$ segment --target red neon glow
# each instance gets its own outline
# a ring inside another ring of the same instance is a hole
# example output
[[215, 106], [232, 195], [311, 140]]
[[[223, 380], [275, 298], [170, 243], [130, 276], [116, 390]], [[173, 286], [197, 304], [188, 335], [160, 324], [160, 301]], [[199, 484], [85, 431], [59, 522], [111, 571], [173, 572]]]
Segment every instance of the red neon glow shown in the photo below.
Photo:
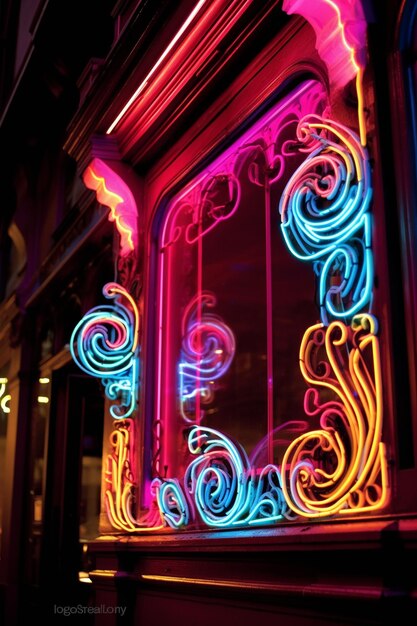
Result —
[[289, 14], [297, 13], [303, 16], [311, 25], [316, 33], [318, 53], [327, 65], [331, 82], [337, 87], [342, 87], [358, 75], [359, 70], [365, 66], [366, 58], [366, 22], [361, 1], [355, 0], [317, 0], [313, 2], [309, 0], [283, 0], [283, 10]]
[[149, 80], [153, 75], [166, 57], [178, 41], [182, 35], [205, 4], [207, 0], [200, 0], [176, 34], [164, 51], [153, 66], [129, 100], [119, 113], [107, 130], [105, 134], [110, 134], [114, 129], [122, 118], [139, 96], [148, 84]]
[[128, 186], [121, 177], [110, 167], [100, 159], [94, 158], [86, 169], [83, 176], [83, 181], [87, 188], [96, 191], [97, 200], [102, 204], [110, 208], [109, 220], [114, 221], [121, 238], [120, 245], [120, 256], [126, 256], [137, 247], [138, 241], [138, 228], [137, 224], [138, 216], [136, 203], [133, 194]]

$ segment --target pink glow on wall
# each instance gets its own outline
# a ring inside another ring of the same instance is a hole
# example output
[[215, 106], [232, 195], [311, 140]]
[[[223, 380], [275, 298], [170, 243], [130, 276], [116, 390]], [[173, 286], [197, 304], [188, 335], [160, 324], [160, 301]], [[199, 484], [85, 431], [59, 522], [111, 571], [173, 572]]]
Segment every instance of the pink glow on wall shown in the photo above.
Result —
[[360, 69], [366, 65], [366, 23], [362, 3], [357, 0], [317, 0], [313, 2], [309, 0], [283, 0], [283, 10], [289, 14], [297, 13], [303, 16], [311, 25], [316, 33], [317, 41], [317, 49], [320, 56], [327, 65], [330, 79], [335, 87], [342, 87], [352, 79], [356, 77]]
[[138, 241], [138, 215], [136, 202], [133, 194], [130, 188], [120, 175], [115, 170], [100, 159], [94, 158], [86, 169], [83, 175], [83, 180], [86, 187], [95, 191], [98, 201], [105, 206], [110, 208], [109, 220], [114, 221], [117, 229], [120, 235], [120, 256], [126, 256], [137, 247]]

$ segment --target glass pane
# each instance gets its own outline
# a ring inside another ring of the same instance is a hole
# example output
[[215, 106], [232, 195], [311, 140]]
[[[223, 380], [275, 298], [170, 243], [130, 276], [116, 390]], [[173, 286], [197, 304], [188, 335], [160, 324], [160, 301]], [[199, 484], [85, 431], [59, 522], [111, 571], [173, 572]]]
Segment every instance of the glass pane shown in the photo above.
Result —
[[292, 436], [293, 431], [302, 427], [304, 383], [299, 371], [299, 347], [304, 331], [318, 316], [314, 292], [314, 275], [310, 267], [291, 256], [281, 239], [278, 203], [288, 178], [304, 157], [296, 148], [296, 124], [307, 113], [322, 112], [325, 102], [324, 92], [316, 82], [308, 81], [279, 103], [171, 201], [160, 237], [160, 262], [159, 363], [156, 418], [154, 426], [154, 471], [161, 476], [179, 476], [191, 460], [186, 441], [190, 426], [199, 425], [220, 431], [243, 446], [256, 466], [279, 461], [279, 445]]

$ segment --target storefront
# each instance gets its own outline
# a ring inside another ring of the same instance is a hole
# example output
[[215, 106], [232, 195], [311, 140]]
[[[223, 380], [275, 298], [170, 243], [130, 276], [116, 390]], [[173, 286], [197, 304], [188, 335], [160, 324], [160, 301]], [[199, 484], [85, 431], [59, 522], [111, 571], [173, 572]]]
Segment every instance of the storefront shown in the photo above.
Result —
[[[417, 587], [413, 567], [417, 531], [415, 265], [415, 3], [389, 2], [387, 7], [339, 0], [264, 2], [208, 0], [178, 2], [115, 2], [106, 7], [115, 32], [106, 54], [85, 64], [78, 77], [79, 102], [58, 120], [62, 131], [54, 146], [62, 148], [64, 215], [55, 216], [54, 243], [37, 269], [38, 283], [16, 282], [23, 330], [0, 362], [0, 402], [4, 415], [0, 441], [11, 441], [10, 463], [0, 447], [2, 466], [15, 469], [19, 444], [26, 452], [24, 471], [6, 482], [21, 502], [7, 510], [19, 520], [16, 532], [27, 539], [19, 551], [22, 567], [3, 575], [5, 593], [11, 585], [29, 609], [14, 612], [14, 619], [28, 619], [28, 610], [68, 618], [77, 611], [94, 624], [164, 624], [178, 614], [185, 625], [261, 619], [267, 624], [392, 624], [399, 612], [414, 608]], [[27, 374], [17, 394], [12, 390], [15, 377], [22, 379], [17, 352], [27, 360]], [[16, 200], [16, 215], [23, 211], [28, 195]], [[49, 194], [49, 206], [54, 214], [57, 195]], [[13, 433], [14, 418], [25, 434]]]

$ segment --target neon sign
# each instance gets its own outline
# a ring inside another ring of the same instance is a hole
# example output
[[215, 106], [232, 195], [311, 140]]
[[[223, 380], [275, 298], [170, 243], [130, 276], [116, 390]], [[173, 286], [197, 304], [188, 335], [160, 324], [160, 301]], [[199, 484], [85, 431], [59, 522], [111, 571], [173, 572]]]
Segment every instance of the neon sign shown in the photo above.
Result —
[[[376, 319], [370, 314], [374, 279], [371, 212], [372, 190], [363, 107], [362, 79], [365, 57], [365, 24], [361, 3], [320, 0], [320, 10], [305, 0], [284, 0], [284, 11], [302, 13], [316, 29], [319, 53], [328, 65], [331, 83], [338, 88], [357, 78], [359, 137], [344, 125], [320, 115], [324, 107], [323, 89], [312, 80], [283, 102], [268, 121], [265, 116], [178, 197], [164, 222], [160, 247], [165, 252], [182, 237], [184, 245], [198, 249], [195, 255], [202, 264], [202, 238], [238, 212], [243, 188], [238, 177], [244, 172], [251, 183], [265, 188], [282, 178], [290, 158], [303, 154], [305, 158], [289, 178], [279, 204], [282, 237], [289, 251], [298, 259], [312, 263], [316, 278], [321, 322], [307, 328], [302, 339], [299, 356], [301, 374], [308, 387], [303, 398], [306, 420], [289, 421], [296, 436], [286, 443], [278, 464], [260, 462], [264, 446], [268, 446], [269, 461], [277, 429], [268, 432], [268, 441], [257, 443], [250, 457], [240, 444], [224, 433], [200, 424], [205, 415], [201, 407], [213, 401], [217, 381], [228, 372], [236, 351], [234, 332], [212, 310], [217, 302], [213, 293], [203, 291], [201, 274], [197, 279], [197, 295], [190, 300], [178, 322], [182, 335], [166, 362], [170, 365], [181, 355], [166, 380], [179, 396], [175, 410], [189, 426], [186, 430], [189, 456], [182, 477], [170, 476], [159, 454], [169, 434], [164, 419], [169, 406], [161, 401], [164, 385], [161, 361], [165, 315], [161, 305], [158, 322], [159, 344], [157, 382], [158, 403], [154, 423], [155, 452], [150, 489], [153, 505], [146, 519], [138, 515], [134, 454], [134, 422], [130, 419], [137, 402], [138, 360], [138, 310], [129, 293], [114, 282], [104, 287], [104, 296], [117, 299], [114, 306], [93, 308], [75, 328], [71, 343], [74, 358], [83, 370], [102, 379], [109, 399], [123, 398], [109, 410], [116, 421], [110, 437], [110, 451], [107, 456], [105, 501], [108, 518], [115, 529], [128, 532], [169, 528], [180, 529], [192, 524], [218, 528], [254, 527], [296, 518], [319, 518], [371, 512], [385, 506], [389, 497], [386, 451], [382, 439], [382, 382]], [[109, 209], [121, 236], [121, 255], [128, 255], [137, 245], [137, 211], [116, 174], [96, 158], [85, 172], [85, 183]], [[172, 277], [172, 266], [161, 261], [159, 280], [161, 301], [165, 282]], [[145, 88], [147, 78], [108, 129], [109, 134]], [[288, 139], [288, 128], [297, 126], [294, 139]], [[198, 3], [194, 17], [205, 2]]]
[[[75, 327], [71, 337], [70, 348], [73, 359], [81, 369], [90, 375], [100, 378], [105, 388], [108, 399], [120, 402], [109, 407], [111, 416], [116, 419], [123, 419], [131, 415], [136, 408], [137, 400], [139, 368], [138, 349], [138, 338], [139, 316], [138, 309], [133, 299], [124, 288], [116, 283], [109, 283], [104, 286], [103, 291], [104, 296], [109, 299], [115, 299], [115, 304], [95, 307], [88, 312]], [[121, 297], [127, 301], [128, 307], [121, 302]]]

